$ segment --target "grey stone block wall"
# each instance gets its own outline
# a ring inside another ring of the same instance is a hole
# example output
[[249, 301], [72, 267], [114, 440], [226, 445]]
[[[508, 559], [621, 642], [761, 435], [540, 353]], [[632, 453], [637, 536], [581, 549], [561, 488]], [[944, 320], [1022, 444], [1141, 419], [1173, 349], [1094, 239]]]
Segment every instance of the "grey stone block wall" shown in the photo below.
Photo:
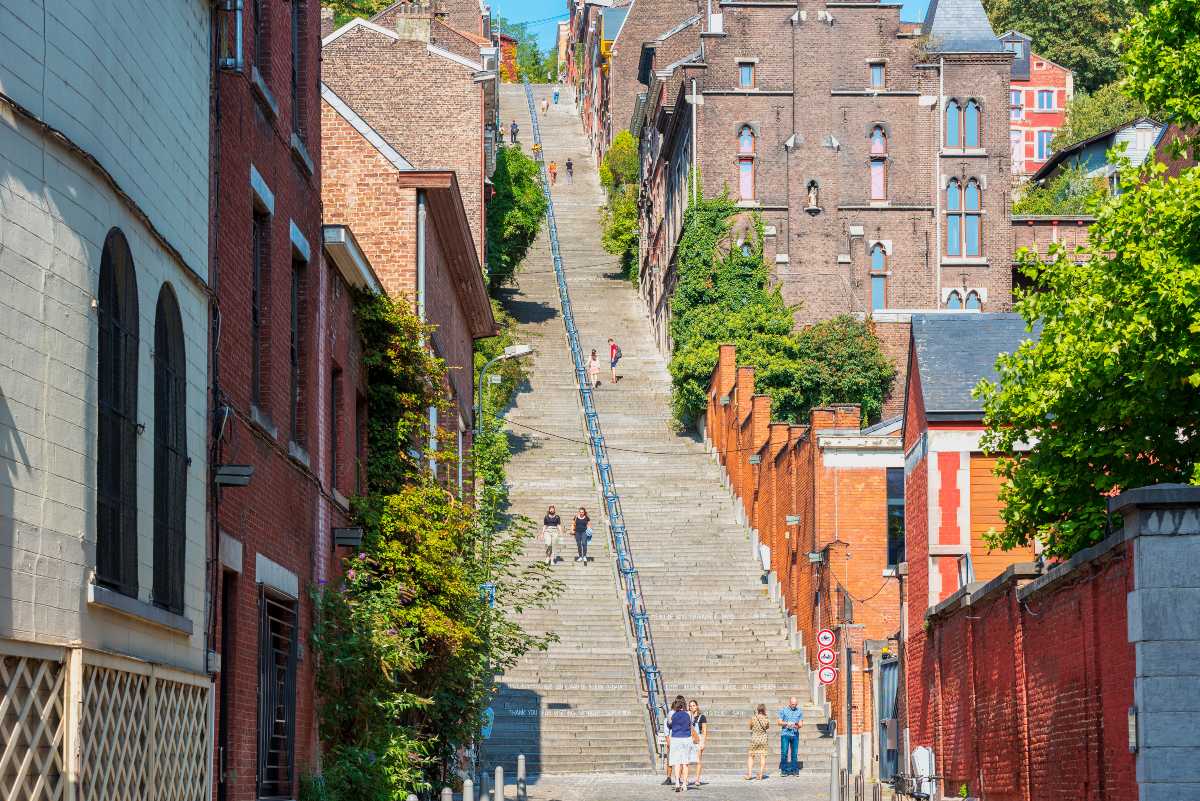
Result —
[[1131, 490], [1118, 498], [1113, 507], [1124, 516], [1126, 530], [1133, 543], [1134, 588], [1128, 597], [1128, 636], [1135, 649], [1136, 764], [1140, 801], [1200, 801], [1200, 643], [1200, 487], [1161, 485]]

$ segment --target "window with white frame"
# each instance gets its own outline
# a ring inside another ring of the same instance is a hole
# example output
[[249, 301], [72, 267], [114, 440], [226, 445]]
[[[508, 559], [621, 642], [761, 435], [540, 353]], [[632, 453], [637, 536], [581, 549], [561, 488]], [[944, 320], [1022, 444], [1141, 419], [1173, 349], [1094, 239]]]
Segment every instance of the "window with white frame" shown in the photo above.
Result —
[[1053, 135], [1053, 131], [1043, 130], [1036, 133], [1036, 156], [1038, 160], [1044, 160], [1050, 157], [1052, 151], [1050, 146]]
[[750, 125], [744, 125], [739, 129], [738, 142], [738, 178], [739, 196], [741, 200], [753, 200], [755, 196], [755, 171], [756, 137]]
[[1053, 90], [1038, 90], [1036, 94], [1036, 106], [1038, 110], [1053, 110], [1055, 106]]
[[982, 256], [981, 225], [981, 197], [980, 184], [976, 178], [967, 178], [965, 183], [958, 178], [953, 178], [947, 183], [946, 194], [946, 243], [945, 252], [948, 257], [959, 257], [976, 258]]
[[1010, 90], [1010, 108], [1011, 112], [1010, 116], [1012, 120], [1021, 120], [1024, 116], [1024, 95], [1023, 90]]

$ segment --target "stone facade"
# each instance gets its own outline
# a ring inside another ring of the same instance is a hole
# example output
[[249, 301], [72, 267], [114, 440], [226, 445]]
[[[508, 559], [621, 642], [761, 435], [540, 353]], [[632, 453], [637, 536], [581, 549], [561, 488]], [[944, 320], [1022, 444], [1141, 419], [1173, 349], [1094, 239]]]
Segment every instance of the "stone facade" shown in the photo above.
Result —
[[[1008, 91], [1011, 57], [983, 22], [966, 47], [942, 47], [899, 23], [899, 8], [866, 2], [838, 8], [724, 3], [703, 24], [699, 55], [681, 63], [656, 50], [648, 54], [657, 77], [650, 85], [642, 131], [661, 131], [662, 142], [643, 140], [644, 212], [654, 226], [656, 198], [679, 193], [693, 148], [705, 195], [727, 191], [748, 211], [734, 232], [743, 237], [755, 213], [765, 222], [765, 254], [788, 302], [798, 304], [797, 323], [806, 324], [838, 314], [962, 306], [972, 291], [984, 310], [1004, 310], [1010, 306], [1012, 233], [1007, 221], [1011, 180], [1008, 141]], [[643, 241], [640, 273], [655, 329], [664, 333], [670, 316], [665, 304], [672, 288], [674, 231], [672, 237], [653, 234]], [[968, 0], [940, 0], [925, 23], [930, 30], [962, 3]], [[693, 78], [700, 98], [693, 132], [688, 98]], [[965, 208], [967, 190], [980, 209]], [[955, 200], [963, 207], [955, 214], [947, 210]]]

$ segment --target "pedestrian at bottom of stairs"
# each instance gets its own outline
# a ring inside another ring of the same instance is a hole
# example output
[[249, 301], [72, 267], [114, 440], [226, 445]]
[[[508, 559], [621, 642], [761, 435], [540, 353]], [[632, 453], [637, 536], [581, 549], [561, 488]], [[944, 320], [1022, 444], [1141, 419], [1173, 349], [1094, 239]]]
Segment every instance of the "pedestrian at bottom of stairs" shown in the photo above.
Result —
[[575, 540], [577, 548], [577, 556], [575, 561], [587, 564], [587, 558], [588, 543], [592, 536], [592, 530], [590, 526], [590, 518], [585, 508], [581, 506], [573, 520], [573, 527]]
[[759, 704], [749, 721], [750, 739], [747, 760], [747, 771], [744, 779], [753, 780], [753, 763], [756, 756], [758, 760], [758, 780], [765, 780], [765, 764], [769, 745], [767, 736], [771, 723], [766, 713], [766, 704]]
[[555, 185], [558, 167], [557, 162], [552, 160], [548, 166], [548, 170], [551, 186]]
[[673, 711], [669, 720], [670, 732], [669, 763], [672, 768], [675, 787], [675, 792], [683, 792], [688, 780], [689, 766], [693, 745], [692, 719], [686, 710], [686, 702], [679, 696], [673, 704]]
[[696, 700], [692, 699], [689, 703], [689, 713], [692, 717], [693, 733], [693, 741], [691, 762], [694, 766], [694, 776], [691, 786], [699, 788], [702, 784], [703, 754], [706, 744], [707, 732], [707, 718], [702, 712]]
[[541, 536], [542, 542], [545, 548], [545, 559], [547, 565], [552, 565], [554, 561], [554, 551], [561, 534], [561, 520], [554, 505], [550, 505], [544, 518]]
[[781, 729], [781, 745], [780, 772], [782, 776], [798, 776], [800, 768], [798, 760], [799, 736], [803, 713], [798, 706], [798, 699], [793, 695], [789, 700], [788, 706], [781, 709], [778, 716]]
[[569, 156], [565, 163], [565, 170], [568, 184], [573, 184], [573, 173], [574, 165], [572, 160]]
[[623, 355], [620, 348], [611, 336], [608, 340], [610, 361], [610, 367], [612, 383], [618, 383], [618, 378], [616, 371], [617, 365]]
[[589, 382], [592, 388], [596, 388], [600, 385], [599, 376], [599, 365], [597, 352], [594, 348], [591, 352], [587, 366], [587, 373]]
[[[674, 785], [674, 781], [672, 777], [673, 769], [669, 759], [664, 760], [665, 774], [665, 778], [661, 785], [666, 786]], [[671, 732], [671, 715], [669, 714], [663, 719], [663, 733], [665, 737], [665, 741], [669, 748]], [[677, 695], [670, 706], [673, 711], [677, 703], [687, 703], [683, 695]]]

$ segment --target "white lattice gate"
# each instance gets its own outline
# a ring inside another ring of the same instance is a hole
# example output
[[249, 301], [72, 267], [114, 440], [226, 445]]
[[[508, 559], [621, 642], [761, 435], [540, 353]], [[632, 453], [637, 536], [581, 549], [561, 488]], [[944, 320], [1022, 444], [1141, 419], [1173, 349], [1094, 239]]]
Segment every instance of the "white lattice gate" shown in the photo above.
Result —
[[210, 685], [207, 677], [121, 657], [79, 649], [54, 648], [0, 640], [0, 800], [5, 801], [206, 801], [210, 796], [209, 772], [211, 764]]

